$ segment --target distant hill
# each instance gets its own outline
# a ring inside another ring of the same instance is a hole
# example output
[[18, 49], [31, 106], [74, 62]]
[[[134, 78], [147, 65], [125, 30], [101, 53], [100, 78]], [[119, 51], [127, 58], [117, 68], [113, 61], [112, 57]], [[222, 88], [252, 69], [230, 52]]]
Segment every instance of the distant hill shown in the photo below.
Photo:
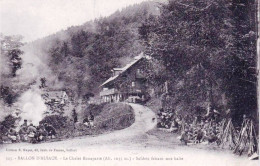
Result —
[[65, 89], [75, 96], [80, 97], [87, 93], [97, 93], [100, 83], [110, 77], [110, 72], [112, 68], [122, 66], [129, 62], [134, 57], [144, 50], [144, 47], [139, 39], [138, 29], [147, 18], [151, 17], [155, 17], [160, 14], [157, 2], [144, 2], [142, 3], [133, 5], [116, 12], [108, 17], [102, 18], [87, 22], [83, 25], [70, 27], [66, 30], [59, 31], [55, 34], [46, 37], [27, 44], [23, 48], [25, 53], [23, 56], [25, 62], [23, 68], [23, 73], [28, 73], [26, 70], [35, 71], [30, 81], [38, 81], [40, 78], [45, 77], [49, 88], [54, 88]]

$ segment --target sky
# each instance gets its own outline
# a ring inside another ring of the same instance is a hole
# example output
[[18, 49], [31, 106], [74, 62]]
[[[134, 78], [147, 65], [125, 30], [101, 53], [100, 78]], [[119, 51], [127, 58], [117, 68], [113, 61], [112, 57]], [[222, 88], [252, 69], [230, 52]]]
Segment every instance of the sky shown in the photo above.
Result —
[[22, 35], [24, 38], [23, 42], [29, 42], [46, 36], [54, 33], [63, 29], [64, 31], [68, 27], [74, 25], [80, 25], [84, 23], [93, 19], [110, 15], [116, 11], [133, 4], [139, 3], [146, 0], [0, 0], [0, 32], [6, 35]]

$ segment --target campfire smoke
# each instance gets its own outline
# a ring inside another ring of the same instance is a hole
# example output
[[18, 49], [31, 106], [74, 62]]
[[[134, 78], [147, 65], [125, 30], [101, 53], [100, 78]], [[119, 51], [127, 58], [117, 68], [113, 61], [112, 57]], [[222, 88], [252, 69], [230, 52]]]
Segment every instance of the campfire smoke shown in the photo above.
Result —
[[22, 94], [18, 101], [18, 104], [21, 109], [21, 122], [25, 119], [27, 119], [29, 123], [33, 123], [34, 125], [38, 125], [41, 120], [43, 119], [43, 115], [47, 108], [41, 96], [42, 91], [35, 87], [33, 87]]
[[47, 54], [37, 47], [29, 44], [22, 48], [25, 53], [21, 55], [23, 62], [22, 67], [17, 73], [17, 77], [19, 84], [30, 85], [27, 91], [23, 92], [16, 103], [21, 111], [20, 118], [21, 116], [20, 125], [25, 118], [30, 123], [34, 123], [32, 124], [37, 125], [42, 120], [44, 116], [44, 112], [46, 112], [48, 108], [45, 104], [45, 100], [41, 96], [45, 90], [40, 88], [40, 78], [47, 78], [47, 86], [48, 86], [54, 89], [60, 89], [63, 85], [57, 78], [53, 73], [48, 64], [49, 60]]
[[[0, 100], [0, 122], [4, 120], [8, 115], [13, 115], [19, 109], [19, 114], [20, 124], [23, 123], [23, 120], [26, 119], [36, 125], [43, 119], [43, 113], [49, 108], [45, 105], [45, 101], [41, 96], [44, 92], [44, 90], [58, 90], [63, 89], [64, 85], [53, 72], [49, 65], [50, 61], [50, 56], [48, 56], [48, 51], [42, 48], [42, 43], [35, 42], [34, 44], [30, 43], [25, 45], [20, 49], [24, 52], [20, 55], [22, 60], [22, 65], [21, 69], [17, 70], [16, 76], [5, 79], [0, 80], [3, 85], [7, 86], [14, 91], [14, 92], [18, 97], [12, 105], [7, 105], [4, 101]], [[4, 62], [8, 61], [1, 56], [0, 60], [1, 72], [8, 73], [8, 67]], [[42, 78], [46, 78], [46, 89], [41, 89], [40, 86], [41, 85], [40, 80]]]

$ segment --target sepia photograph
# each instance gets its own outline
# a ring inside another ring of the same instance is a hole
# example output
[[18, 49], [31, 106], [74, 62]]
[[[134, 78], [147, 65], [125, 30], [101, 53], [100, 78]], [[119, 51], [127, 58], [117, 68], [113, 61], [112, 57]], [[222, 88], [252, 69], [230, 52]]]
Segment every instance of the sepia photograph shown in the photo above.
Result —
[[259, 136], [260, 80], [259, 76], [260, 60], [260, 0], [0, 0], [0, 156], [0, 166], [87, 166], [110, 166], [141, 166], [145, 165], [158, 166], [259, 166]]

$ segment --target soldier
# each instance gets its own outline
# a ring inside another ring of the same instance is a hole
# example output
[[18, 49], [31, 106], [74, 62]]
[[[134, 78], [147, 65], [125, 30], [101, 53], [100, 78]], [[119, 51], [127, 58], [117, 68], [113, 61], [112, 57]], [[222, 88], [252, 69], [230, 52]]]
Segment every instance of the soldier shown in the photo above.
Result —
[[183, 142], [186, 146], [189, 140], [188, 139], [188, 131], [186, 128], [185, 131], [182, 132], [180, 140], [182, 142]]
[[90, 126], [91, 127], [95, 126], [94, 125], [94, 116], [91, 111], [90, 114], [88, 118]]
[[36, 127], [37, 131], [36, 130], [35, 138], [36, 142], [40, 142], [45, 140], [47, 135], [47, 131], [46, 133], [45, 129], [43, 125], [38, 125], [40, 126]]
[[27, 129], [28, 136], [28, 140], [30, 143], [34, 143], [35, 141], [35, 135], [37, 130], [36, 129], [33, 125], [32, 122]]
[[21, 127], [26, 127], [27, 128], [28, 127], [27, 120], [25, 118], [23, 125], [22, 123]]
[[55, 138], [56, 132], [55, 128], [53, 126], [46, 123], [44, 125], [45, 129], [48, 134], [48, 137], [51, 138]]
[[28, 135], [27, 131], [27, 127], [26, 127], [22, 125], [19, 131], [19, 133], [21, 141], [25, 142], [26, 141], [28, 140], [28, 137], [27, 133]]
[[195, 136], [195, 140], [198, 144], [199, 143], [202, 141], [203, 135], [204, 134], [200, 127], [198, 127], [197, 130], [197, 132]]
[[88, 128], [90, 126], [89, 122], [89, 118], [87, 116], [83, 121], [84, 125], [86, 125]]
[[25, 118], [24, 122], [20, 127], [19, 133], [20, 137], [20, 140], [23, 141], [27, 141], [28, 139], [27, 127], [28, 128], [27, 120]]
[[10, 139], [12, 143], [17, 142], [17, 132], [15, 130], [13, 125], [12, 125], [7, 134], [8, 138]]

